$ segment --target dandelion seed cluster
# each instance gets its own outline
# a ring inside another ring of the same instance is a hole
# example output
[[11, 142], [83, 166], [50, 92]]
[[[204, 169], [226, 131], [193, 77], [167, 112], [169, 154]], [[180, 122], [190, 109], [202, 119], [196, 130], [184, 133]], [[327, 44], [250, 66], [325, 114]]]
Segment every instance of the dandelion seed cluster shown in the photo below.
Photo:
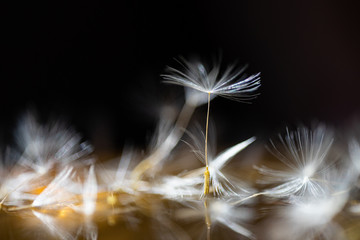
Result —
[[[163, 76], [165, 82], [183, 86], [185, 90], [185, 103], [175, 120], [165, 117], [160, 120], [152, 149], [145, 157], [130, 147], [124, 148], [119, 159], [98, 162], [92, 154], [93, 148], [72, 129], [60, 122], [53, 122], [46, 125], [40, 125], [32, 114], [26, 115], [20, 123], [16, 134], [17, 146], [4, 150], [0, 164], [0, 199], [1, 239], [89, 239], [245, 239], [360, 239], [360, 233], [356, 229], [359, 225], [360, 206], [359, 201], [360, 147], [355, 135], [350, 137], [345, 147], [338, 144], [336, 132], [320, 123], [310, 128], [300, 127], [293, 131], [288, 129], [277, 138], [269, 141], [267, 158], [277, 158], [274, 162], [259, 158], [252, 164], [230, 169], [226, 167], [242, 150], [261, 151], [262, 147], [256, 144], [255, 135], [230, 147], [220, 153], [215, 153], [214, 138], [209, 132], [210, 103], [217, 95], [241, 102], [248, 102], [257, 96], [260, 85], [260, 74], [244, 75], [245, 68], [237, 69], [233, 65], [223, 70], [217, 62], [210, 69], [200, 62], [179, 59], [180, 68], [168, 67]], [[207, 108], [206, 123], [200, 132], [186, 130], [195, 109], [206, 104]]]

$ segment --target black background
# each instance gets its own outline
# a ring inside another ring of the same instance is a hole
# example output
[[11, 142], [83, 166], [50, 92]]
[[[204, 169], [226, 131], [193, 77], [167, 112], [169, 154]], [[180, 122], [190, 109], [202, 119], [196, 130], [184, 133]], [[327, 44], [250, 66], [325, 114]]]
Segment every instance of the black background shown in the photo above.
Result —
[[[87, 0], [66, 3], [62, 1], [49, 1], [45, 3], [13, 3], [2, 8], [1, 47], [1, 86], [0, 103], [1, 145], [8, 144], [20, 116], [30, 109], [35, 109], [42, 120], [61, 117], [68, 121], [100, 150], [116, 150], [127, 142], [144, 145], [155, 127], [160, 107], [168, 103], [176, 103], [180, 106], [183, 92], [180, 87], [163, 85], [159, 76], [167, 65], [175, 63], [172, 57], [198, 55], [209, 58], [221, 52], [224, 64], [236, 61], [241, 64], [249, 63], [248, 73], [261, 71], [262, 75], [261, 95], [250, 105], [234, 102], [220, 98], [213, 100], [211, 113], [217, 128], [219, 141], [228, 144], [255, 135], [268, 137], [282, 130], [284, 126], [311, 122], [315, 120], [342, 127], [358, 115], [360, 108], [360, 26], [359, 4], [345, 1], [290, 1], [286, 0], [262, 1], [134, 1], [117, 1], [111, 2]], [[197, 114], [201, 123], [206, 109], [202, 106]]]

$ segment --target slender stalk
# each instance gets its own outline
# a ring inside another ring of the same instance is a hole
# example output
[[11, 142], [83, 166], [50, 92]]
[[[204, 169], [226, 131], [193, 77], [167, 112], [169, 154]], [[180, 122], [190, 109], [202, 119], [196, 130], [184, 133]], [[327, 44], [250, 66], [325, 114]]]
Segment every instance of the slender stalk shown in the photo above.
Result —
[[205, 144], [205, 159], [206, 167], [208, 167], [208, 149], [207, 145], [208, 139], [208, 130], [209, 120], [210, 104], [210, 94], [211, 94], [209, 91], [208, 96], [208, 106], [207, 110], [206, 127]]
[[209, 192], [210, 184], [210, 173], [208, 167], [208, 128], [209, 122], [210, 104], [210, 97], [211, 93], [209, 91], [208, 96], [208, 105], [207, 112], [206, 125], [205, 142], [205, 159], [206, 169], [204, 173], [204, 193], [205, 197]]

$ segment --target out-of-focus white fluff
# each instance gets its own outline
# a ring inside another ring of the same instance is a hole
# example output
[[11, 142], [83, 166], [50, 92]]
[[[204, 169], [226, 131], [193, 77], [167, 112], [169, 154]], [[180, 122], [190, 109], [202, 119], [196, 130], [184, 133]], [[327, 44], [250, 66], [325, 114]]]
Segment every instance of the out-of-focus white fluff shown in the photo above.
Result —
[[65, 206], [69, 206], [77, 201], [76, 192], [80, 190], [78, 185], [73, 181], [73, 167], [67, 167], [58, 174], [53, 180], [41, 193], [41, 194], [36, 197], [32, 204], [33, 207], [40, 208], [44, 207], [49, 208], [61, 208]]
[[132, 187], [133, 183], [130, 177], [131, 172], [130, 165], [131, 161], [136, 158], [133, 150], [125, 148], [120, 159], [116, 162], [117, 166], [113, 167], [115, 160], [108, 163], [109, 166], [102, 165], [100, 170], [98, 172], [100, 180], [105, 184], [100, 184], [99, 188], [101, 188], [105, 191], [112, 192], [118, 191], [122, 191], [130, 194], [134, 194], [134, 190]]
[[276, 170], [265, 167], [257, 167], [260, 173], [266, 177], [260, 182], [269, 184], [276, 183], [281, 183], [277, 186], [265, 190], [265, 194], [276, 197], [288, 197], [294, 195], [304, 195], [321, 196], [324, 192], [325, 185], [323, 179], [324, 175], [333, 167], [333, 163], [329, 159], [328, 153], [333, 142], [333, 135], [331, 130], [327, 129], [322, 125], [318, 125], [313, 131], [303, 127], [294, 132], [289, 132], [287, 129], [287, 134], [283, 137], [279, 135], [280, 146], [278, 146], [271, 140], [272, 149], [269, 150], [285, 165], [286, 169], [282, 170]]
[[81, 137], [73, 130], [58, 121], [47, 125], [39, 125], [37, 121], [33, 115], [30, 114], [25, 117], [21, 121], [17, 131], [17, 142], [21, 156], [19, 162], [22, 165], [33, 170], [39, 174], [44, 174], [57, 167], [62, 168], [68, 165], [68, 164], [85, 156], [92, 152], [92, 147], [85, 143], [81, 143]]
[[28, 194], [29, 186], [31, 181], [34, 177], [34, 173], [28, 172], [14, 173], [13, 169], [13, 165], [17, 163], [16, 162], [9, 164], [5, 163], [12, 161], [7, 158], [10, 157], [6, 154], [3, 159], [0, 159], [0, 205], [4, 203], [8, 205], [17, 206], [21, 206], [27, 200], [34, 200], [35, 196], [29, 193]]
[[202, 194], [202, 190], [199, 186], [203, 183], [203, 178], [200, 176], [187, 178], [178, 176], [166, 176], [161, 179], [160, 183], [154, 185], [151, 189], [152, 193], [159, 194], [168, 199], [178, 200], [182, 201], [184, 197], [200, 196]]
[[360, 175], [360, 146], [358, 142], [354, 139], [352, 139], [349, 144], [349, 148], [350, 158], [351, 159], [353, 164], [359, 175]]
[[82, 200], [83, 202], [82, 207], [82, 211], [86, 216], [90, 216], [95, 212], [98, 189], [94, 166], [92, 165], [88, 171], [88, 175], [84, 183], [83, 187]]
[[[304, 239], [309, 240], [321, 236], [321, 239], [341, 239], [342, 233], [340, 226], [334, 221], [334, 217], [342, 211], [348, 201], [351, 187], [356, 179], [356, 173], [350, 168], [348, 164], [344, 164], [328, 171], [324, 176], [323, 181], [329, 187], [323, 187], [323, 195], [310, 195], [292, 196], [289, 201], [288, 205], [279, 210], [278, 214], [278, 218], [274, 218], [269, 226], [271, 239], [293, 239], [297, 240]], [[270, 230], [275, 228], [277, 232]]]

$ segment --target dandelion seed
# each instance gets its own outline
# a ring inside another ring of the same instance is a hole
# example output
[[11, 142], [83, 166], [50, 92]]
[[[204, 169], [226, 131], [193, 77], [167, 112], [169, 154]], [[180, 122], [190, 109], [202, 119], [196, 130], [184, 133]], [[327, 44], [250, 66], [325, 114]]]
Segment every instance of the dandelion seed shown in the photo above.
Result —
[[287, 129], [287, 134], [285, 137], [279, 136], [279, 140], [283, 149], [278, 151], [278, 147], [271, 140], [271, 144], [273, 148], [272, 152], [287, 168], [287, 170], [276, 170], [265, 167], [256, 167], [260, 173], [267, 177], [262, 181], [265, 183], [272, 183], [277, 182], [281, 185], [265, 190], [265, 194], [273, 196], [284, 197], [290, 196], [294, 194], [299, 195], [306, 195], [321, 196], [328, 183], [323, 181], [323, 177], [332, 165], [328, 158], [328, 153], [333, 142], [332, 132], [321, 125], [312, 131], [305, 128], [300, 128], [295, 132], [289, 132]]
[[42, 175], [46, 173], [50, 170], [59, 167], [61, 168], [89, 154], [92, 150], [91, 146], [85, 143], [80, 143], [81, 137], [63, 124], [56, 122], [43, 126], [39, 125], [36, 120], [35, 117], [29, 114], [22, 121], [17, 130], [17, 140], [19, 147], [22, 152], [19, 164], [31, 169]]
[[205, 150], [205, 156], [206, 168], [204, 174], [204, 195], [209, 194], [210, 182], [210, 175], [208, 167], [207, 148], [210, 105], [211, 95], [219, 95], [231, 99], [244, 102], [248, 101], [256, 97], [256, 95], [252, 93], [260, 87], [260, 75], [259, 73], [246, 78], [242, 76], [245, 68], [240, 69], [239, 71], [235, 71], [235, 65], [228, 67], [221, 75], [220, 70], [220, 64], [215, 64], [208, 72], [202, 63], [198, 62], [189, 62], [182, 58], [179, 62], [184, 69], [183, 71], [170, 67], [166, 68], [168, 73], [162, 75], [165, 80], [165, 82], [175, 84], [194, 89], [200, 92], [207, 93], [208, 95], [207, 104], [208, 102], [206, 121]]

